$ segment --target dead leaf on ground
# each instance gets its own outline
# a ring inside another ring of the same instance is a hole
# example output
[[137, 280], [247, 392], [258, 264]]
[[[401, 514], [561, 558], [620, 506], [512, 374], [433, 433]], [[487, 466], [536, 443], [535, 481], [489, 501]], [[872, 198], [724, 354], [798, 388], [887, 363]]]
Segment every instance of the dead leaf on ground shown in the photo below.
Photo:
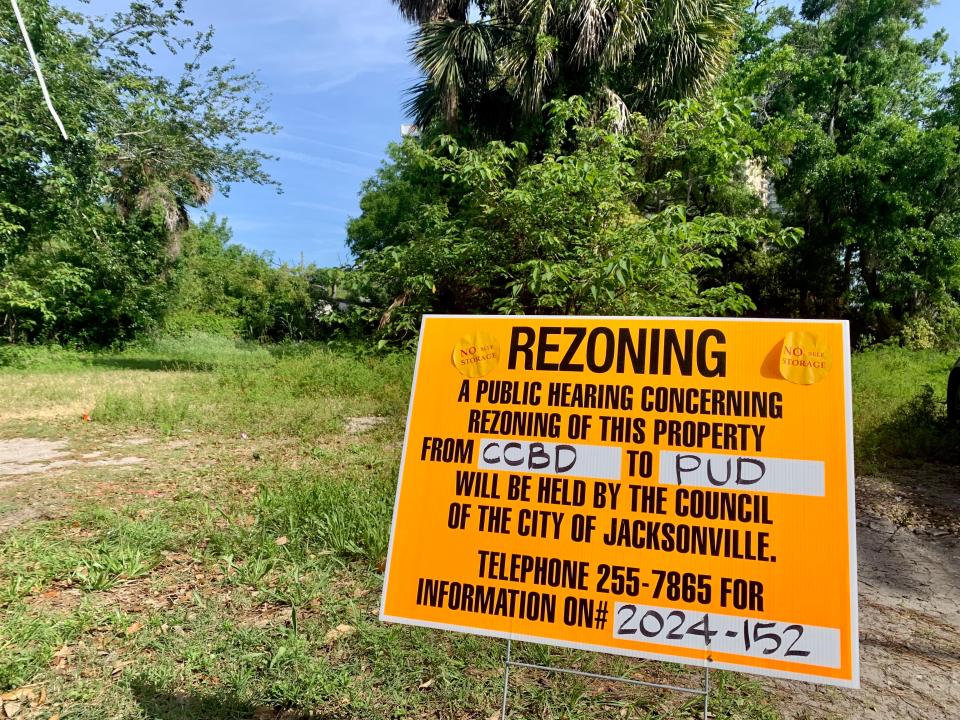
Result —
[[435, 679], [432, 678], [428, 680], [419, 684], [418, 687], [419, 690], [425, 690], [430, 688], [435, 684]]
[[36, 693], [32, 687], [23, 687], [0, 694], [0, 701], [6, 702], [23, 701], [31, 701], [36, 697]]
[[500, 720], [500, 712], [496, 711], [486, 720]]
[[73, 650], [65, 644], [57, 651], [53, 655], [52, 667], [56, 669], [63, 669], [67, 667], [69, 657], [73, 654]]
[[325, 643], [330, 644], [343, 637], [349, 636], [355, 632], [355, 628], [346, 624], [340, 624], [326, 633], [325, 638]]
[[141, 623], [136, 621], [126, 628], [125, 633], [128, 637], [138, 632], [143, 627]]
[[257, 620], [253, 621], [256, 627], [265, 627], [276, 624], [288, 624], [292, 622], [293, 612], [292, 607], [286, 606], [286, 607], [275, 609], [264, 608], [259, 611]]
[[14, 701], [9, 702], [4, 702], [3, 707], [4, 715], [8, 718], [12, 718], [16, 716], [20, 713], [21, 707], [21, 703]]
[[111, 672], [111, 676], [115, 677], [119, 676], [126, 667], [134, 664], [136, 661], [121, 661], [114, 664]]
[[285, 536], [280, 536], [275, 540], [275, 544], [279, 546], [283, 546], [287, 544], [289, 541], [287, 537]]

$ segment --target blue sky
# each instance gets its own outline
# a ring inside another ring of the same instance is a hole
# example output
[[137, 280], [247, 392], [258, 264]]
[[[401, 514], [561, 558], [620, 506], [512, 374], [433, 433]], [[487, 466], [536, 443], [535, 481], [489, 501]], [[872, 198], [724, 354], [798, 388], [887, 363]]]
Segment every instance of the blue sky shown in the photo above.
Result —
[[188, 12], [198, 25], [215, 25], [215, 60], [235, 59], [240, 69], [255, 69], [272, 97], [271, 119], [283, 127], [279, 135], [258, 139], [254, 145], [279, 158], [268, 167], [284, 188], [281, 196], [271, 188], [246, 184], [235, 186], [228, 197], [217, 194], [208, 209], [229, 218], [235, 240], [257, 251], [271, 251], [278, 261], [299, 262], [302, 254], [304, 261], [326, 266], [346, 263], [351, 259], [344, 243], [346, 219], [358, 214], [358, 191], [363, 180], [373, 174], [381, 161], [388, 143], [399, 138], [404, 90], [416, 81], [417, 73], [406, 57], [410, 28], [387, 0], [276, 0], [269, 2], [246, 0], [189, 0]]
[[[272, 98], [271, 119], [283, 127], [279, 135], [256, 139], [253, 144], [279, 158], [269, 169], [284, 188], [280, 196], [274, 189], [247, 184], [235, 186], [228, 197], [217, 194], [208, 209], [228, 218], [236, 241], [252, 249], [272, 252], [276, 260], [297, 264], [302, 259], [324, 266], [344, 264], [351, 259], [344, 243], [346, 219], [357, 214], [359, 185], [380, 165], [387, 143], [399, 139], [400, 125], [406, 121], [402, 108], [404, 90], [416, 81], [417, 72], [407, 59], [407, 44], [411, 30], [389, 0], [259, 0], [188, 0], [187, 11], [197, 25], [216, 27], [214, 62], [235, 59], [241, 70], [256, 70]], [[927, 31], [945, 26], [952, 35], [948, 48], [951, 53], [960, 52], [960, 0], [947, 0], [930, 11]], [[94, 0], [84, 11], [102, 14], [127, 4], [118, 0]]]

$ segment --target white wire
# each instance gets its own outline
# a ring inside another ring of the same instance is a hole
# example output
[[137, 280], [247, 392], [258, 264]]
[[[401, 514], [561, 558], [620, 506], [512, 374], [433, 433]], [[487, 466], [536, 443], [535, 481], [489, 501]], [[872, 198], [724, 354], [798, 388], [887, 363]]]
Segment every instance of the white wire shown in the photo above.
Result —
[[62, 122], [55, 109], [50, 96], [36, 55], [30, 39], [22, 16], [18, 5], [17, 0], [10, 0], [24, 40], [44, 98], [49, 111], [57, 125], [64, 139], [69, 139]]

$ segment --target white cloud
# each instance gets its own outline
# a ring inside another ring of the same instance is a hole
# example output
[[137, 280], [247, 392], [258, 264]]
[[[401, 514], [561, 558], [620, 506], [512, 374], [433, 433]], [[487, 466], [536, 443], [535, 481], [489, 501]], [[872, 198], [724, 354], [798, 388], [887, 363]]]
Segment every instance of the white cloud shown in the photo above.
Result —
[[263, 151], [282, 160], [287, 160], [322, 169], [349, 175], [364, 177], [371, 175], [373, 171], [369, 166], [346, 162], [308, 153], [269, 147], [262, 147]]
[[385, 158], [384, 153], [373, 153], [358, 149], [321, 140], [315, 137], [308, 137], [291, 133], [285, 131], [281, 131], [275, 136], [281, 140], [289, 140], [301, 145], [304, 143], [355, 154], [359, 156], [370, 158], [378, 161]]
[[272, 25], [271, 35], [275, 35], [278, 25], [289, 26], [289, 42], [284, 46], [276, 45], [263, 60], [273, 69], [294, 81], [295, 87], [303, 92], [328, 90], [348, 82], [365, 73], [409, 65], [406, 46], [413, 27], [403, 21], [394, 5], [387, 0], [355, 0], [351, 2], [304, 0], [296, 0], [283, 8], [271, 7], [281, 11], [263, 19]]
[[330, 212], [340, 213], [344, 215], [348, 215], [356, 211], [350, 209], [319, 202], [307, 201], [291, 201], [287, 204], [293, 207]]

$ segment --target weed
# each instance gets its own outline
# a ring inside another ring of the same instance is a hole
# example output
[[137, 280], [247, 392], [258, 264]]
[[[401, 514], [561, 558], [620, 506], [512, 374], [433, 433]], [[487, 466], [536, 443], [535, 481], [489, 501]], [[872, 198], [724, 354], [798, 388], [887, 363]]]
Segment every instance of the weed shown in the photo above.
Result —
[[81, 611], [68, 616], [60, 615], [35, 616], [29, 613], [24, 605], [20, 604], [12, 607], [8, 606], [0, 624], [0, 687], [6, 688], [17, 687], [31, 680], [39, 669], [47, 667], [57, 649], [74, 639], [88, 621]]
[[140, 549], [124, 543], [107, 547], [100, 547], [93, 551], [86, 550], [72, 577], [75, 584], [85, 590], [106, 590], [112, 587], [119, 581], [137, 578], [147, 574], [158, 562], [157, 556], [148, 556]]

